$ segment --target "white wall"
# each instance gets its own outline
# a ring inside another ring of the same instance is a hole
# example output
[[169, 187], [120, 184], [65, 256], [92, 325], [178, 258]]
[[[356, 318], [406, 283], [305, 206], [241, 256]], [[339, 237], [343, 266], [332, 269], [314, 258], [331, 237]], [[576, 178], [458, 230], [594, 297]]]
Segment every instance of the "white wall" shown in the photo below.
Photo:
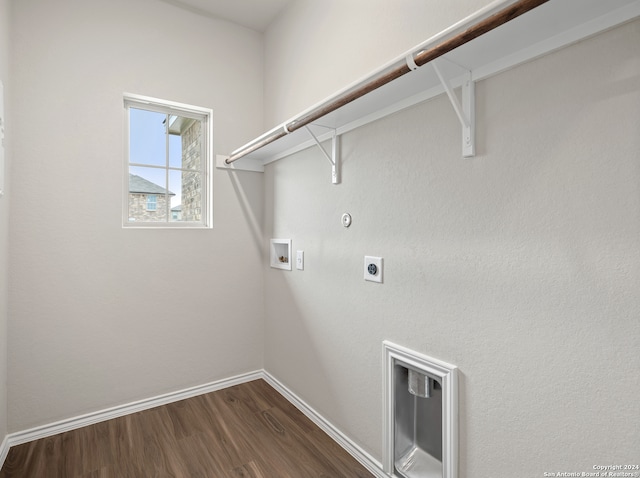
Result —
[[267, 30], [265, 38], [265, 123], [268, 128], [273, 127], [358, 80], [456, 22], [474, 13], [491, 2], [490, 0], [375, 0], [296, 0], [281, 13]]
[[261, 261], [263, 179], [257, 174], [214, 171], [214, 230], [123, 230], [121, 226], [121, 189], [123, 169], [123, 91], [213, 108], [216, 152], [228, 152], [245, 138], [262, 131], [262, 37], [253, 31], [198, 16], [156, 0], [86, 2], [82, 0], [22, 0], [13, 4], [14, 164], [12, 175], [9, 352], [9, 432], [15, 432], [42, 424], [262, 368], [263, 346], [263, 283], [254, 266]]
[[[332, 186], [327, 162], [314, 148], [269, 165], [265, 174], [265, 230], [268, 237], [292, 237], [294, 249], [305, 250], [305, 270], [286, 272], [266, 268], [266, 369], [379, 460], [382, 455], [382, 340], [387, 339], [459, 366], [461, 373], [460, 416], [460, 477], [543, 476], [543, 472], [592, 471], [592, 465], [637, 462], [640, 441], [636, 422], [640, 412], [640, 354], [640, 295], [640, 109], [640, 21], [635, 21], [477, 84], [478, 155], [472, 159], [461, 159], [460, 126], [447, 99], [442, 96], [342, 136], [343, 184]], [[330, 49], [331, 59], [319, 40], [349, 43], [344, 29], [329, 36], [333, 23], [317, 21], [309, 42], [284, 47], [280, 39], [295, 36], [299, 25], [311, 25], [310, 5], [269, 33], [280, 53], [272, 77], [281, 80], [298, 75], [333, 83], [330, 60], [346, 66], [353, 52]], [[286, 110], [301, 97], [309, 100], [302, 108], [317, 100], [324, 82], [290, 83], [292, 103], [284, 101], [272, 83], [271, 89]], [[385, 284], [363, 282], [363, 255], [379, 255], [385, 258]], [[353, 225], [345, 230], [339, 221], [343, 211], [353, 214]], [[318, 54], [326, 60], [315, 66], [307, 60]], [[284, 62], [300, 70], [277, 71]], [[281, 117], [282, 112], [271, 104], [271, 115]], [[365, 28], [361, 43], [371, 40]]]
[[[8, 288], [8, 245], [9, 237], [8, 232], [9, 212], [8, 205], [9, 199], [7, 190], [4, 196], [0, 198], [0, 445], [7, 434], [7, 410], [7, 340]], [[9, 89], [9, 33], [10, 29], [9, 18], [9, 0], [0, 0], [0, 79], [5, 89], [5, 119], [8, 111], [7, 96]], [[9, 155], [5, 151], [5, 162], [9, 162]], [[9, 184], [5, 178], [5, 187]], [[9, 138], [6, 142], [8, 150]], [[7, 167], [4, 172], [9, 172]]]

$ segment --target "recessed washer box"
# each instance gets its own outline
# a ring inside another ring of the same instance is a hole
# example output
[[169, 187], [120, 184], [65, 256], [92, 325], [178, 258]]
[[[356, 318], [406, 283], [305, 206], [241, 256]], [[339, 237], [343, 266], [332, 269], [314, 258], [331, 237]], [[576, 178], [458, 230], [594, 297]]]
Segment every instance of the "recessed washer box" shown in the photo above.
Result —
[[270, 267], [285, 270], [292, 270], [291, 261], [291, 239], [270, 239]]

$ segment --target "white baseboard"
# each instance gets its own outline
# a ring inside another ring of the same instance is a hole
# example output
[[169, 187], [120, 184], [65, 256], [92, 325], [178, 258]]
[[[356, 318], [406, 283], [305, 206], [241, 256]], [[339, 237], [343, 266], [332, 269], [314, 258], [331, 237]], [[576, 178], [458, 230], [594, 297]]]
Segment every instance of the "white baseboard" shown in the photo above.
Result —
[[378, 478], [388, 478], [387, 474], [383, 472], [381, 463], [376, 460], [337, 428], [270, 374], [263, 370], [253, 372], [166, 394], [99, 411], [10, 434], [5, 438], [0, 447], [0, 469], [4, 463], [10, 447], [80, 428], [104, 421], [153, 408], [200, 395], [212, 392], [258, 379], [263, 379], [268, 383], [373, 474]]
[[264, 370], [264, 380], [268, 383], [282, 395], [336, 442], [375, 476], [379, 478], [390, 478], [382, 469], [382, 464], [374, 458], [306, 403], [270, 374]]
[[200, 395], [212, 392], [264, 377], [261, 370], [245, 374], [174, 392], [169, 393], [119, 406], [60, 421], [50, 424], [11, 434], [7, 437], [9, 447], [25, 443], [83, 427], [104, 421], [153, 408]]
[[0, 445], [0, 469], [2, 469], [2, 465], [3, 466], [9, 451], [10, 445], [9, 447], [8, 436], [5, 436], [5, 437]]

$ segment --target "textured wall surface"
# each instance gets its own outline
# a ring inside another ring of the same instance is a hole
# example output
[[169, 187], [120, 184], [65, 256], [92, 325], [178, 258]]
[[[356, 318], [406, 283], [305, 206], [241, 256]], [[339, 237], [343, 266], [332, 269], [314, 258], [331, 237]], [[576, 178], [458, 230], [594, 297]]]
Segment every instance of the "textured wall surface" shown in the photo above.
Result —
[[13, 432], [254, 370], [262, 367], [262, 276], [253, 272], [261, 259], [262, 176], [214, 170], [214, 228], [210, 230], [125, 230], [121, 229], [124, 119], [123, 92], [144, 95], [214, 109], [214, 152], [228, 151], [248, 135], [256, 135], [262, 130], [262, 37], [250, 30], [204, 18], [155, 0], [116, 0], [106, 2], [23, 0], [13, 3], [13, 78], [15, 106], [13, 191], [11, 221], [9, 357], [9, 431]]
[[[480, 82], [477, 86], [478, 155], [472, 159], [461, 158], [460, 125], [445, 95], [341, 136], [342, 185], [332, 185], [326, 159], [314, 148], [268, 165], [265, 178], [267, 236], [292, 238], [293, 248], [305, 250], [305, 271], [266, 270], [266, 369], [377, 458], [382, 457], [382, 342], [387, 339], [458, 366], [461, 373], [460, 414], [460, 477], [543, 476], [544, 472], [592, 471], [595, 464], [637, 462], [640, 439], [636, 420], [640, 413], [640, 354], [640, 295], [640, 109], [640, 21], [635, 21]], [[364, 255], [384, 256], [384, 284], [365, 282], [362, 275]], [[343, 229], [339, 217], [346, 211], [353, 215], [352, 227]]]

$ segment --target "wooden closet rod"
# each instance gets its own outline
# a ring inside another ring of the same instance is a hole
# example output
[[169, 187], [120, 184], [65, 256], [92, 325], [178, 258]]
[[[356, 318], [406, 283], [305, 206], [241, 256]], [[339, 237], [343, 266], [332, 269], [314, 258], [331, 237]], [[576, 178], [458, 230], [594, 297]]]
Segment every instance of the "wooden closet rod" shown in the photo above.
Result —
[[[316, 108], [309, 112], [285, 124], [280, 128], [233, 152], [230, 157], [226, 159], [225, 163], [229, 164], [309, 124], [351, 102], [371, 92], [412, 71], [405, 60], [396, 65], [392, 66], [367, 82], [347, 91], [333, 100]], [[479, 21], [462, 32], [431, 47], [411, 53], [415, 64], [420, 67], [428, 63], [531, 10], [549, 1], [550, 0], [520, 0], [484, 19]]]

